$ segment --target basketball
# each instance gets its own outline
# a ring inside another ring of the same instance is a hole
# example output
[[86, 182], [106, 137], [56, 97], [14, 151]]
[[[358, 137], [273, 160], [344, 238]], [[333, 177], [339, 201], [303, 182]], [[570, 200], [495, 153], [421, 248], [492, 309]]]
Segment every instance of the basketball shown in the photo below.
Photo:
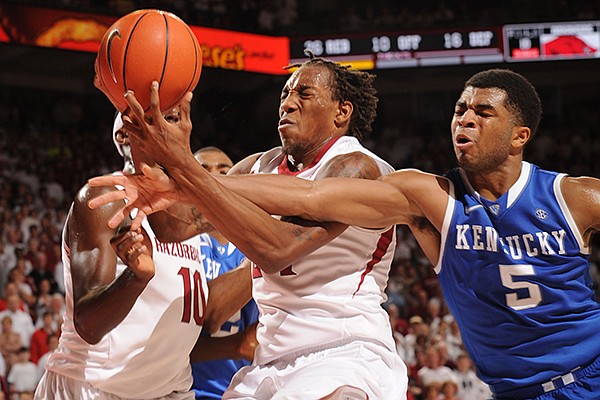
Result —
[[202, 64], [201, 50], [195, 35], [186, 23], [174, 14], [165, 11], [150, 9], [142, 9], [130, 13], [120, 18], [108, 29], [102, 38], [95, 62], [94, 85], [105, 94], [118, 111], [123, 112], [128, 106], [123, 95], [131, 89], [146, 112], [150, 105], [150, 85], [153, 80], [159, 81], [160, 106], [163, 113], [176, 107], [187, 92], [194, 90], [200, 77]]

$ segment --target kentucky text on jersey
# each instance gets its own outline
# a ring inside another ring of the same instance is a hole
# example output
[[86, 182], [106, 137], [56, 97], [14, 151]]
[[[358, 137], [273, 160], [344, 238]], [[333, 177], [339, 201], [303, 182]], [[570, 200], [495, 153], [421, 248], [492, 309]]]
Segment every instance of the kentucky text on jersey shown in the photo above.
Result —
[[194, 261], [199, 261], [199, 255], [198, 248], [189, 245], [185, 243], [161, 243], [156, 237], [154, 238], [155, 244], [155, 248], [158, 252], [177, 257], [188, 259]]
[[564, 244], [564, 240], [566, 233], [563, 229], [557, 231], [547, 232], [541, 231], [516, 234], [500, 238], [497, 231], [491, 226], [460, 224], [456, 226], [456, 241], [455, 248], [458, 250], [470, 250], [492, 252], [498, 252], [498, 244], [500, 244], [500, 249], [511, 256], [515, 260], [523, 259], [524, 254], [529, 257], [535, 257], [541, 255], [549, 256], [557, 254], [561, 255], [566, 253]]

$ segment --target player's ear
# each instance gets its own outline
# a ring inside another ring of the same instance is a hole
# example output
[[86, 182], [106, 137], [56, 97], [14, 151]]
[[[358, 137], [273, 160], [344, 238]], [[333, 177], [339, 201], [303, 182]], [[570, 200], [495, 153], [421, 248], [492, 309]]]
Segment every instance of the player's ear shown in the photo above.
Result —
[[512, 147], [520, 149], [528, 143], [531, 137], [531, 131], [529, 127], [521, 126], [516, 126], [513, 128]]
[[338, 127], [346, 123], [350, 120], [353, 110], [353, 104], [349, 101], [344, 101], [339, 103], [335, 118], [335, 122]]

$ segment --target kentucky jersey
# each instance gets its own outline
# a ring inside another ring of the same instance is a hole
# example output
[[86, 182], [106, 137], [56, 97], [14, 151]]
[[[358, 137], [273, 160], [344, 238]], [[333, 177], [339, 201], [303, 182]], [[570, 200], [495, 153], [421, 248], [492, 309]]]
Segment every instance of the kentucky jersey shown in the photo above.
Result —
[[[208, 398], [221, 399], [223, 393], [227, 388], [234, 374], [242, 367], [250, 364], [250, 362], [242, 359], [228, 359], [203, 362], [192, 364], [193, 386], [196, 398]], [[222, 244], [208, 234], [201, 234], [199, 237], [202, 262], [204, 266], [206, 275], [208, 281], [237, 267], [246, 257], [237, 249], [233, 243]], [[212, 336], [228, 336], [244, 330], [258, 319], [258, 310], [254, 301], [250, 300], [243, 308], [235, 313], [220, 329], [221, 330]]]
[[460, 328], [464, 344], [477, 367], [479, 376], [498, 393], [548, 381], [575, 368], [589, 364], [600, 354], [600, 309], [592, 289], [588, 260], [589, 253], [565, 203], [560, 187], [564, 175], [542, 170], [523, 161], [520, 177], [507, 193], [495, 201], [489, 201], [473, 190], [463, 169], [455, 169], [447, 174], [452, 184], [442, 232], [441, 256], [436, 269], [447, 303]]
[[[385, 289], [395, 246], [395, 230], [393, 226], [377, 230], [350, 226], [335, 239], [289, 266], [278, 273], [264, 274], [257, 265], [253, 266], [253, 297], [257, 303], [260, 313], [260, 323], [257, 330], [258, 347], [255, 353], [255, 363], [261, 365], [287, 356], [292, 357], [333, 345], [359, 339], [377, 342], [395, 352], [395, 344], [392, 338], [388, 315], [380, 304], [386, 300]], [[384, 175], [394, 171], [391, 166], [365, 148], [354, 137], [344, 136], [333, 140], [321, 149], [311, 165], [298, 172], [291, 172], [280, 146], [263, 154], [252, 167], [251, 173], [265, 173], [288, 174], [313, 181], [326, 163], [338, 155], [359, 152], [367, 155], [375, 161]]]
[[[188, 355], [192, 349], [200, 333], [208, 291], [199, 254], [199, 243], [197, 239], [178, 243], [160, 243], [145, 219], [142, 226], [150, 238], [152, 245], [152, 254], [155, 265], [155, 275], [141, 294], [124, 320], [94, 345], [87, 344], [76, 332], [73, 319], [74, 306], [70, 265], [70, 250], [65, 242], [63, 233], [63, 253], [66, 300], [66, 309], [59, 346], [50, 357], [46, 369], [76, 380], [85, 381], [106, 392], [125, 398], [160, 398], [174, 391], [190, 391], [192, 378]], [[117, 266], [117, 276], [127, 267], [118, 259]]]

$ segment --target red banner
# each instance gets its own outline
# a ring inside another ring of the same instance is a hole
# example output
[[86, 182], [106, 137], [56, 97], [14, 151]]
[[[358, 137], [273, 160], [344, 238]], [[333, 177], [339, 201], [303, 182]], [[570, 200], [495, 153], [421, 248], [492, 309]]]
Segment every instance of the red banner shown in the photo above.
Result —
[[[79, 51], [96, 52], [104, 33], [118, 18], [64, 10], [24, 6], [15, 4], [0, 4], [0, 42], [47, 47]], [[288, 74], [283, 68], [289, 63], [289, 39], [285, 37], [275, 37], [251, 34], [211, 28], [191, 27], [197, 37], [203, 52], [203, 66], [272, 74]]]

